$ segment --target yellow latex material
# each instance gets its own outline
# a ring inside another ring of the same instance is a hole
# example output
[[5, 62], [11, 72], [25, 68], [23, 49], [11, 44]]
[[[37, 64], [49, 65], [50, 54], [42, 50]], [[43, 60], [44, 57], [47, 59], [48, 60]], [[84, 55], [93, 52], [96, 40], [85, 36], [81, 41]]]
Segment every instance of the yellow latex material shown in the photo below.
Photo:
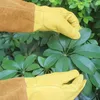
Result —
[[[25, 78], [25, 79], [27, 86], [27, 90], [28, 100], [74, 100], [84, 87], [86, 82], [86, 80], [83, 80], [83, 75], [79, 74], [80, 73], [76, 70], [71, 70], [73, 71], [65, 72], [58, 72], [50, 74], [42, 75], [43, 76], [38, 76], [34, 78]], [[73, 81], [70, 83], [69, 83], [72, 79]]]
[[39, 6], [35, 5], [35, 12], [34, 27], [34, 31], [38, 31], [36, 30], [43, 31], [54, 31], [58, 33], [60, 33], [73, 39], [78, 39], [80, 38], [80, 34], [79, 31], [80, 27], [79, 22], [75, 15], [71, 12], [70, 12], [63, 8], [57, 7], [59, 8], [55, 7]]

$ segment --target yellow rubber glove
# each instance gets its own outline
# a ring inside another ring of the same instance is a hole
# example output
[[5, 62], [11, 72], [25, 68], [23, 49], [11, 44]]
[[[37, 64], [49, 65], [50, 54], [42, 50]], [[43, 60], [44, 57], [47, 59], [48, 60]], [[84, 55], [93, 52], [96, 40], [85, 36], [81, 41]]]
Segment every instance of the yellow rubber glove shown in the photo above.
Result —
[[[83, 80], [83, 75], [80, 75], [77, 70], [72, 70], [74, 71], [65, 72], [55, 73], [39, 76], [38, 76], [35, 78], [25, 78], [26, 84], [27, 84], [27, 88], [28, 100], [74, 100], [81, 91], [85, 85], [86, 81], [87, 80]], [[68, 82], [70, 81], [73, 80], [73, 82], [71, 83]]]
[[54, 7], [40, 6], [35, 5], [35, 12], [34, 27], [34, 31], [38, 30], [43, 31], [54, 31], [58, 33], [60, 33], [73, 39], [78, 39], [80, 38], [80, 34], [79, 31], [80, 27], [79, 22], [75, 15], [71, 12], [70, 12], [63, 8], [57, 7], [59, 8]]

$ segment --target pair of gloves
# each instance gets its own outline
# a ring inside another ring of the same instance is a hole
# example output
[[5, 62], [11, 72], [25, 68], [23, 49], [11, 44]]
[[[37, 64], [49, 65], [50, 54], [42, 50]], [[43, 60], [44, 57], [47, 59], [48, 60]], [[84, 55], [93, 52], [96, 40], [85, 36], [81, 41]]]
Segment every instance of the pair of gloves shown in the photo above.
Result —
[[[80, 27], [79, 22], [75, 15], [71, 12], [66, 10], [66, 9], [58, 7], [59, 8], [54, 7], [40, 6], [38, 6], [32, 3], [26, 2], [22, 0], [0, 0], [0, 31], [15, 32], [33, 32], [38, 30], [41, 31], [54, 31], [58, 33], [60, 33], [70, 38], [74, 39], [78, 39], [80, 38], [80, 34], [79, 31]], [[84, 87], [86, 80], [83, 79], [83, 75], [80, 75], [78, 71], [74, 70], [73, 71], [56, 73], [48, 74], [34, 78], [25, 78], [26, 87], [22, 85], [21, 84], [22, 87], [20, 89], [20, 85], [15, 85], [9, 80], [9, 84], [7, 86], [6, 79], [4, 83], [4, 81], [0, 81], [0, 88], [2, 93], [0, 93], [0, 100], [27, 100], [27, 99], [23, 99], [24, 96], [26, 98], [25, 95], [20, 95], [21, 93], [25, 94], [25, 89], [22, 88], [26, 88], [26, 94], [29, 100], [74, 100]], [[18, 79], [16, 82], [16, 84], [18, 83]], [[9, 88], [7, 87], [12, 86]], [[16, 96], [19, 95], [21, 96]], [[12, 93], [12, 97], [11, 95]]]

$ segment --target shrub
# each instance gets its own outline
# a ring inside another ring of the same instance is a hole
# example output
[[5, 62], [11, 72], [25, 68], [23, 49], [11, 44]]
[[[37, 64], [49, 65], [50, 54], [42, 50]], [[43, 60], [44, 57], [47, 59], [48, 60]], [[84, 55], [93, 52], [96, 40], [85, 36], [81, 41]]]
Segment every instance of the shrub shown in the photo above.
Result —
[[29, 34], [27, 33], [22, 33], [18, 34], [14, 33], [15, 34], [8, 33], [4, 33], [4, 32], [0, 34], [0, 79], [6, 79], [14, 77], [22, 77], [20, 76], [29, 77], [34, 77], [38, 75], [47, 74], [45, 73], [59, 72], [68, 71], [73, 69], [77, 69], [80, 73], [82, 73], [87, 80], [87, 83], [84, 89], [81, 93], [76, 99], [77, 100], [92, 100], [93, 98], [96, 100], [100, 100], [97, 98], [100, 98], [98, 94], [100, 91], [100, 38], [100, 16], [100, 1], [98, 0], [93, 1], [93, 0], [64, 0], [27, 0], [35, 3], [39, 5], [60, 6], [72, 11], [76, 14], [80, 21], [82, 27], [83, 27], [81, 31], [80, 30], [81, 38], [78, 40], [73, 40], [62, 35], [54, 32], [37, 32]]

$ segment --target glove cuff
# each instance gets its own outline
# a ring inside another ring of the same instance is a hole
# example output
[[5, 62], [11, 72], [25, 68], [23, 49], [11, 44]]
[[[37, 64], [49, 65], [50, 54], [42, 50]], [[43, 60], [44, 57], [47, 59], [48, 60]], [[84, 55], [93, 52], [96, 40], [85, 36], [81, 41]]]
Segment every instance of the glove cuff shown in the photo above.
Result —
[[14, 79], [2, 80], [0, 82], [0, 100], [28, 100], [27, 96], [26, 87], [25, 79], [23, 78], [12, 78]]
[[34, 8], [35, 10], [34, 5], [35, 4], [27, 2], [20, 0], [3, 0], [1, 1], [0, 2], [0, 12], [3, 12], [1, 13], [0, 14], [0, 31], [13, 32], [33, 32], [34, 30]]

